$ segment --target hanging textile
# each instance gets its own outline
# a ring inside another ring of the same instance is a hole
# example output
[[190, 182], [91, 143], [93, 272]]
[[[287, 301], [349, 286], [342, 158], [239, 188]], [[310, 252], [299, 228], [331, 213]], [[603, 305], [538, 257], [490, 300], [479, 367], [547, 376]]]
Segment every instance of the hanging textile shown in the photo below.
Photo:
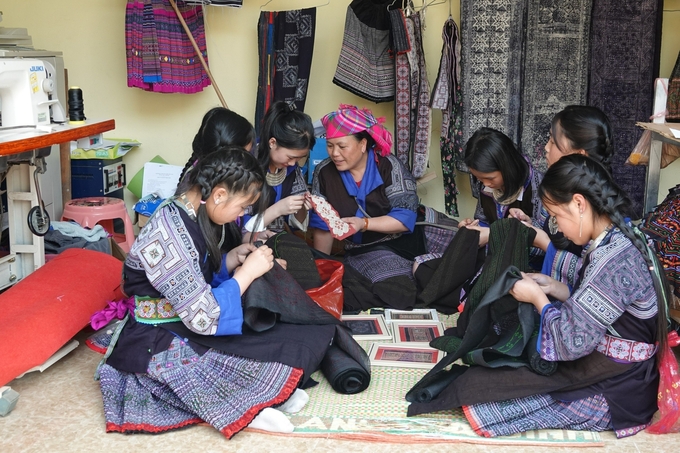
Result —
[[674, 68], [669, 79], [668, 88], [666, 122], [680, 122], [680, 51], [674, 67]]
[[462, 134], [462, 100], [460, 84], [460, 70], [461, 48], [458, 27], [450, 15], [444, 25], [442, 33], [443, 44], [439, 70], [431, 95], [431, 108], [442, 110], [442, 121], [440, 139], [440, 148], [446, 213], [456, 217], [458, 216], [457, 196], [459, 192], [456, 186], [455, 175], [456, 168], [467, 171], [464, 161]]
[[281, 100], [290, 105], [294, 105], [297, 110], [304, 111], [310, 74], [314, 43], [316, 15], [316, 8], [278, 12], [264, 11], [260, 14], [258, 22], [259, 76], [255, 124], [258, 135], [262, 120], [271, 103]]
[[406, 17], [401, 13], [405, 23], [408, 39], [411, 44], [410, 50], [403, 53], [397, 53], [395, 57], [395, 76], [396, 82], [395, 105], [395, 134], [397, 138], [395, 146], [397, 156], [416, 179], [423, 176], [427, 169], [431, 130], [430, 88], [426, 70], [426, 66], [422, 41], [422, 31], [420, 13], [414, 13]]
[[[193, 93], [202, 91], [204, 87], [210, 85], [210, 80], [174, 10], [167, 0], [128, 0], [126, 7], [126, 20], [125, 24], [126, 38], [127, 82], [129, 87], [136, 87], [148, 91], [168, 93]], [[179, 0], [177, 6], [204, 58], [207, 63], [207, 51], [202, 6], [188, 5]]]
[[662, 0], [642, 0], [623, 4], [618, 0], [594, 0], [592, 15], [592, 31], [590, 55], [590, 72], [588, 104], [598, 107], [606, 113], [612, 125], [615, 151], [611, 166], [614, 179], [628, 194], [633, 202], [634, 218], [641, 218], [643, 209], [645, 178], [645, 167], [627, 166], [625, 162], [641, 136], [642, 130], [635, 125], [637, 121], [647, 121], [652, 113], [654, 81], [658, 73], [661, 30]]
[[568, 105], [583, 105], [586, 101], [588, 74], [590, 34], [590, 15], [593, 0], [574, 0], [567, 2], [545, 2], [538, 0], [528, 0], [527, 5], [527, 16], [521, 109], [521, 150], [530, 160], [533, 167], [543, 173], [547, 169], [544, 148], [548, 140], [552, 117]]
[[462, 87], [463, 101], [462, 140], [464, 144], [479, 127], [491, 127], [508, 135], [514, 142], [518, 143], [522, 65], [522, 44], [526, 6], [525, 1], [507, 0], [461, 0]]
[[392, 101], [394, 97], [394, 62], [390, 50], [390, 19], [387, 7], [394, 1], [390, 0], [353, 0], [347, 9], [342, 46], [336, 71], [332, 82], [358, 96], [377, 103]]

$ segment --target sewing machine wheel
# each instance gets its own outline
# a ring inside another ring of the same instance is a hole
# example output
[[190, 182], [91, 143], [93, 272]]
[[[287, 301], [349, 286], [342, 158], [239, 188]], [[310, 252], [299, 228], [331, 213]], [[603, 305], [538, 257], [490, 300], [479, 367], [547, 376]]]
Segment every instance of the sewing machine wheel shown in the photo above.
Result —
[[28, 226], [32, 233], [37, 236], [44, 236], [48, 232], [50, 225], [50, 219], [48, 213], [40, 206], [35, 206], [29, 211], [28, 216]]

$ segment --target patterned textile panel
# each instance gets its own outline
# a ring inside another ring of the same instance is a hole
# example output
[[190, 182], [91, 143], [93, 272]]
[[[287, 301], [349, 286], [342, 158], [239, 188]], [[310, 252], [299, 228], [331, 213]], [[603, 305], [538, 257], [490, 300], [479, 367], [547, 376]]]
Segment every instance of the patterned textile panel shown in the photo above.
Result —
[[662, 12], [662, 0], [595, 0], [592, 17], [591, 58], [588, 104], [599, 107], [607, 114], [613, 127], [615, 152], [612, 163], [613, 176], [619, 185], [626, 190], [634, 204], [634, 218], [641, 218], [644, 197], [645, 167], [623, 165], [642, 134], [642, 130], [634, 124], [638, 121], [648, 121], [652, 110], [654, 80], [658, 73], [660, 42], [660, 16]]
[[521, 129], [521, 151], [528, 156], [534, 168], [544, 173], [548, 166], [544, 157], [544, 147], [548, 139], [552, 117], [567, 105], [585, 103], [587, 91], [590, 35], [590, 14], [593, 0], [574, 0], [567, 2], [546, 2], [538, 0], [529, 0], [527, 7], [527, 19], [524, 64]]
[[504, 132], [516, 143], [518, 142], [522, 64], [522, 44], [526, 3], [513, 0], [461, 0], [462, 87], [463, 103], [463, 144], [479, 127], [490, 127]]

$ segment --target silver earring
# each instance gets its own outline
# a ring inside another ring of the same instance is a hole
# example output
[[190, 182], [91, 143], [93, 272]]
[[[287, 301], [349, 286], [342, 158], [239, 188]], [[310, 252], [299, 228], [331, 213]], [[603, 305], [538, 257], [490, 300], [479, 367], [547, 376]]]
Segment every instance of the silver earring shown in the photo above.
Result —
[[582, 227], [583, 217], [583, 213], [581, 213], [580, 216], [579, 233], [579, 239], [582, 235]]
[[554, 236], [558, 233], [558, 225], [555, 216], [550, 216], [548, 223], [548, 225], [549, 233]]

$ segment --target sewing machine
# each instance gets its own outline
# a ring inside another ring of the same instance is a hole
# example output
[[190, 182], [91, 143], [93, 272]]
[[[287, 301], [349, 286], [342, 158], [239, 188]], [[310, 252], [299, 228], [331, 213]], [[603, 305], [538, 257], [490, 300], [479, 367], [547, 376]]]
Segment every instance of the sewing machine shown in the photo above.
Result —
[[[5, 131], [9, 128], [26, 127], [33, 127], [49, 125], [53, 122], [64, 122], [66, 118], [64, 110], [56, 96], [55, 70], [49, 62], [37, 59], [19, 58], [0, 58], [0, 102], [1, 126], [0, 130]], [[52, 99], [53, 95], [57, 99]]]

